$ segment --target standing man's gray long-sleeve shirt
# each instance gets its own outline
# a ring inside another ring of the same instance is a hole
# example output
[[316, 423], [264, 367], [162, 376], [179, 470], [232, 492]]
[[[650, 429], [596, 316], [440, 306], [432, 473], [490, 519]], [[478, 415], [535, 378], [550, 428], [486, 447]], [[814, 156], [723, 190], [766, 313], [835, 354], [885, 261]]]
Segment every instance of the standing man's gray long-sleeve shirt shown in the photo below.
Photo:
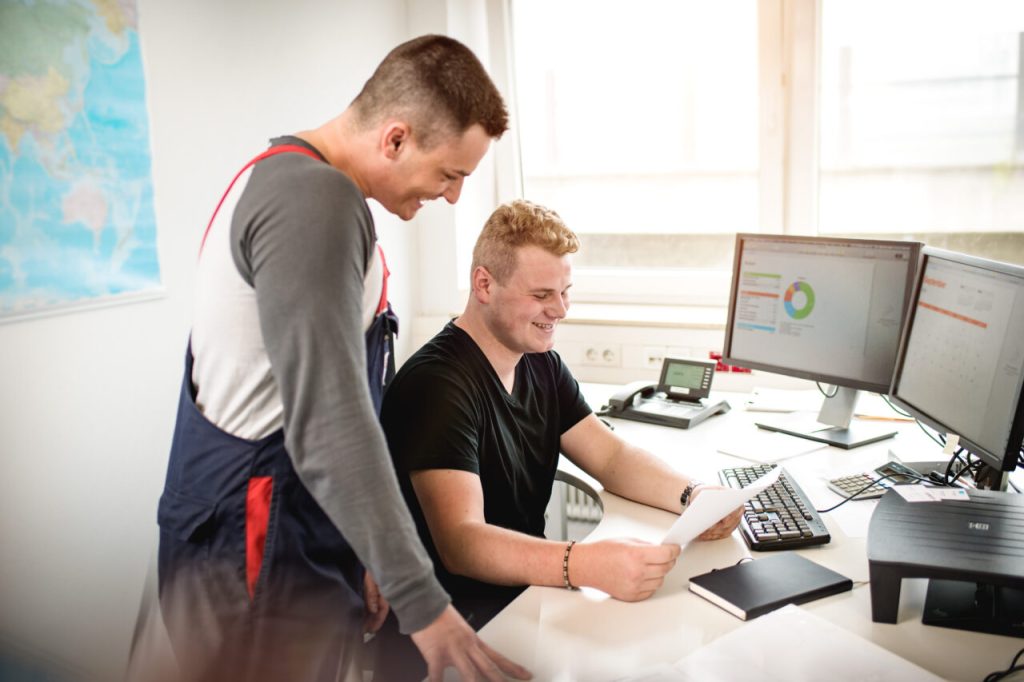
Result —
[[[345, 175], [324, 162], [296, 153], [283, 153], [261, 161], [239, 181], [217, 216], [200, 259], [192, 340], [196, 402], [206, 418], [230, 434], [253, 441], [284, 428], [286, 447], [301, 481], [373, 575], [407, 633], [423, 628], [438, 616], [450, 600], [438, 583], [401, 495], [368, 390], [364, 333], [376, 310], [382, 287], [383, 269], [369, 207], [357, 186]], [[282, 137], [271, 143], [311, 146], [296, 137]]]

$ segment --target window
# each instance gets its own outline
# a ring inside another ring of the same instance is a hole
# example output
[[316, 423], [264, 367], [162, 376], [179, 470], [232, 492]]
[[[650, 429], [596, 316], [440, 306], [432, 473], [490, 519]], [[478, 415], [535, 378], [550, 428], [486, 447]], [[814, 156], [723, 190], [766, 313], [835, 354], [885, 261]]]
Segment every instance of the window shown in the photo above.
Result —
[[1022, 113], [1021, 43], [1024, 38], [1024, 5], [1014, 0], [971, 2], [829, 0], [821, 9], [819, 231], [833, 233], [892, 233], [912, 235], [929, 243], [1021, 262], [1024, 242], [1024, 119]]
[[1024, 262], [1024, 88], [1021, 71], [1024, 4], [1014, 0], [828, 0], [635, 0], [629, 3], [592, 0], [510, 0], [515, 106], [524, 196], [558, 211], [581, 238], [583, 248], [577, 258], [576, 299], [725, 304], [735, 231], [906, 237], [980, 255]]
[[[582, 267], [726, 267], [721, 244], [731, 243], [731, 233], [755, 229], [758, 224], [758, 116], [757, 5], [750, 2], [662, 1], [598, 2], [591, 0], [513, 0], [513, 48], [524, 196], [556, 210], [584, 241], [576, 263]], [[718, 235], [696, 250], [693, 242], [678, 239], [679, 234]]]

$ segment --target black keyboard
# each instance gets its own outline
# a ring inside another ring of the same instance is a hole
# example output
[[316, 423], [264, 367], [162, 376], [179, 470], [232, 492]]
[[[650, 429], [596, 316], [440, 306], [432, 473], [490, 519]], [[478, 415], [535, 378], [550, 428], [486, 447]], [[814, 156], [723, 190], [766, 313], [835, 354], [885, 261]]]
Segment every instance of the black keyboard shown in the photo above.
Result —
[[[781, 468], [779, 478], [775, 483], [745, 503], [744, 516], [739, 525], [744, 539], [750, 548], [757, 551], [786, 550], [828, 543], [831, 537], [823, 521], [803, 491], [785, 470]], [[743, 488], [773, 469], [775, 465], [763, 464], [721, 470], [718, 475], [724, 484], [733, 488]]]

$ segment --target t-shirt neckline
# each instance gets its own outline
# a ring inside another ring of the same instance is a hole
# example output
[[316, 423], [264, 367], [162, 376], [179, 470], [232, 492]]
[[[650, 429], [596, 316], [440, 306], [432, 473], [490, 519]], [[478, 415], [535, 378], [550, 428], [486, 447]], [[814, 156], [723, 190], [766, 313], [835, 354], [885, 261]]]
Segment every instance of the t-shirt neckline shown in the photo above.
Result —
[[505, 387], [490, 361], [476, 342], [465, 330], [455, 324], [456, 317], [448, 322], [447, 327], [455, 331], [457, 336], [462, 339], [464, 344], [470, 347], [478, 362], [485, 364], [489, 376], [507, 402], [516, 406], [520, 405], [520, 401], [516, 397], [517, 390], [523, 385], [520, 375], [526, 356], [525, 354], [521, 357], [515, 368], [515, 374], [513, 386], [511, 391], [507, 391]]

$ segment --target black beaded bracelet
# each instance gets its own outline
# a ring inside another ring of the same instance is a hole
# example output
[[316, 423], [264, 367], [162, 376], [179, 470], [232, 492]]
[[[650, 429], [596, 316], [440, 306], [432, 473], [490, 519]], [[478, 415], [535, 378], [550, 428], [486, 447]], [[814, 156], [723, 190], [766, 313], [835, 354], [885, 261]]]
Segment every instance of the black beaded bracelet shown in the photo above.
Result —
[[572, 548], [575, 543], [575, 540], [570, 540], [567, 545], [563, 557], [563, 564], [562, 569], [564, 588], [571, 590], [576, 589], [569, 581], [568, 567], [569, 557]]

